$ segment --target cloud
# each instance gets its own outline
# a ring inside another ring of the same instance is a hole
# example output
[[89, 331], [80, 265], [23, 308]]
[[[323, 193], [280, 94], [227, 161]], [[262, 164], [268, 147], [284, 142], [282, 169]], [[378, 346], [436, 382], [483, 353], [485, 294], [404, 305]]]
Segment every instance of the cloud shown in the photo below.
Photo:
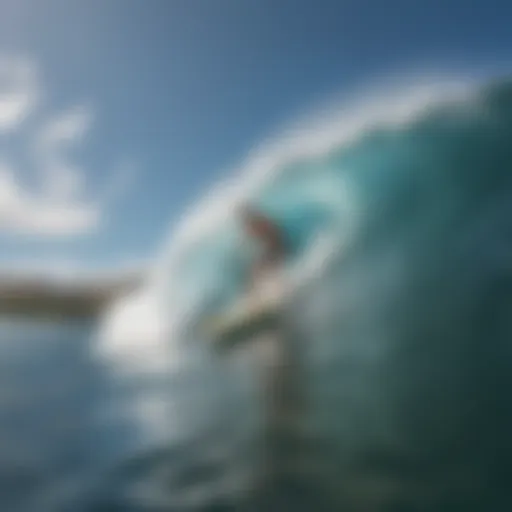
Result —
[[30, 115], [37, 103], [39, 96], [39, 92], [37, 84], [35, 66], [30, 62], [19, 58], [7, 57], [0, 57], [0, 132], [7, 132], [16, 128]]
[[93, 126], [94, 112], [90, 104], [78, 103], [58, 112], [52, 112], [38, 126], [32, 123], [24, 127], [22, 134], [19, 129], [24, 120], [34, 113], [44, 92], [36, 66], [28, 60], [0, 57], [0, 140], [7, 132], [22, 136], [21, 142], [27, 145], [33, 157], [33, 169], [26, 169], [4, 152], [0, 154], [0, 232], [27, 236], [48, 238], [53, 237], [65, 238], [87, 235], [100, 229], [116, 201], [126, 193], [133, 181], [134, 166], [125, 164], [116, 166], [112, 172], [106, 172], [107, 178], [104, 184], [93, 184], [93, 174], [71, 155], [74, 150], [80, 148]]
[[0, 231], [17, 234], [47, 236], [70, 236], [89, 231], [98, 226], [100, 221], [100, 212], [94, 206], [87, 203], [55, 201], [49, 196], [42, 194], [32, 194], [23, 187], [19, 178], [12, 168], [4, 164], [0, 164]]

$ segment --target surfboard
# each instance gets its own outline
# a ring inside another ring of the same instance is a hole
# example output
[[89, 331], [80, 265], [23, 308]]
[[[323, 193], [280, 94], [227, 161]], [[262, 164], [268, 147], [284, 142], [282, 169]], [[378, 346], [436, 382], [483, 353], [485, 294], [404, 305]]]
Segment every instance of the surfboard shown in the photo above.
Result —
[[205, 330], [212, 338], [217, 348], [222, 349], [230, 348], [242, 341], [250, 339], [262, 332], [275, 326], [279, 319], [282, 308], [285, 302], [283, 288], [278, 285], [269, 287], [267, 282], [267, 286], [263, 286], [250, 296], [241, 300], [227, 311], [209, 318], [204, 324]]

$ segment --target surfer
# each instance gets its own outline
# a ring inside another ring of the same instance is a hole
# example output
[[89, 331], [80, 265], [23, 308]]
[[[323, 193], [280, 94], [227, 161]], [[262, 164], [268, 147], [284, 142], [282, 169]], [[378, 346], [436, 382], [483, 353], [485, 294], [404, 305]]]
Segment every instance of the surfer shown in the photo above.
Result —
[[[299, 378], [298, 348], [286, 326], [281, 321], [271, 329], [261, 333], [259, 338], [263, 356], [266, 361], [263, 367], [263, 397], [265, 404], [266, 423], [264, 436], [267, 454], [266, 479], [282, 471], [282, 464], [289, 465], [298, 451], [297, 438], [302, 408]], [[282, 278], [285, 264], [289, 253], [284, 230], [270, 217], [248, 205], [244, 205], [239, 211], [243, 231], [246, 236], [257, 243], [259, 252], [249, 270], [249, 285], [246, 292], [249, 298], [259, 298], [262, 291], [262, 301], [266, 300], [266, 292], [261, 290], [270, 285], [278, 290], [286, 286]]]
[[284, 263], [287, 252], [284, 234], [277, 224], [269, 217], [249, 205], [243, 205], [239, 211], [239, 217], [242, 222], [243, 228], [248, 237], [257, 242], [262, 251], [253, 264], [250, 272], [251, 288], [258, 285], [260, 279], [270, 273], [274, 274]]

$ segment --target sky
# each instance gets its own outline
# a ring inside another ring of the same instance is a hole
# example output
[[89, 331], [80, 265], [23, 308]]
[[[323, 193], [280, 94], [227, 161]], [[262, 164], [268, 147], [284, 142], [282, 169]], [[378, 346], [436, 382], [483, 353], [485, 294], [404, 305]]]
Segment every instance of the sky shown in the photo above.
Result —
[[287, 122], [330, 97], [347, 94], [385, 74], [425, 68], [442, 72], [496, 70], [506, 73], [512, 61], [512, 3], [505, 0], [189, 0], [0, 0], [0, 269], [13, 267], [73, 269], [128, 266], [149, 261], [190, 203], [201, 197], [217, 180], [242, 163], [248, 153]]

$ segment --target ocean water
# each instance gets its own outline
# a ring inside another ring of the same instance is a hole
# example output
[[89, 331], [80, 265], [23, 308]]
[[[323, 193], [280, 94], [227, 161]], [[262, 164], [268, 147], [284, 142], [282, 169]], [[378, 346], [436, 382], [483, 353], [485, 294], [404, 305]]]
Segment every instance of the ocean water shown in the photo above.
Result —
[[[175, 502], [184, 507], [212, 498], [220, 491], [224, 462], [235, 440], [219, 422], [223, 410], [233, 407], [227, 399], [213, 408], [207, 389], [213, 385], [222, 393], [222, 383], [212, 379], [206, 366], [196, 373], [174, 373], [168, 376], [140, 375], [121, 378], [94, 355], [94, 342], [98, 326], [96, 321], [55, 322], [21, 319], [3, 318], [0, 324], [0, 379], [2, 386], [0, 397], [0, 508], [14, 512], [34, 512], [114, 510], [169, 510]], [[168, 425], [158, 411], [170, 406], [186, 415], [193, 405], [210, 407], [202, 412], [203, 422], [197, 414], [182, 419], [182, 430], [176, 433], [176, 422]], [[164, 432], [169, 428], [170, 436], [157, 436], [153, 430], [148, 433], [137, 420], [142, 413]], [[195, 478], [204, 479], [213, 492], [196, 497]], [[173, 477], [179, 480], [174, 497], [170, 485]]]
[[[67, 443], [57, 441], [41, 460], [53, 460], [69, 479], [77, 467], [74, 491], [49, 505], [40, 498], [48, 483], [17, 477], [18, 487], [7, 485], [7, 499], [24, 499], [6, 510], [158, 511], [254, 510], [439, 511], [484, 511], [509, 509], [512, 411], [511, 333], [512, 207], [512, 84], [504, 79], [485, 85], [470, 82], [423, 84], [364, 98], [357, 107], [328, 110], [256, 151], [239, 170], [188, 211], [159, 258], [145, 288], [113, 306], [85, 341], [72, 343], [92, 382], [77, 385], [85, 394], [71, 403], [80, 404], [79, 425], [69, 440], [74, 459], [59, 455]], [[258, 441], [266, 416], [258, 394], [261, 383], [251, 346], [221, 359], [211, 352], [211, 341], [197, 328], [204, 316], [224, 309], [244, 293], [244, 277], [254, 249], [243, 240], [233, 211], [245, 199], [268, 211], [283, 228], [293, 249], [286, 271], [292, 291], [287, 313], [304, 345], [303, 382], [307, 395], [308, 454], [316, 461], [310, 478], [279, 489], [264, 498], [249, 493], [260, 454], [267, 448]], [[36, 421], [39, 412], [26, 404], [23, 410]], [[50, 435], [41, 430], [41, 441], [48, 449]], [[49, 481], [60, 487], [56, 469]], [[7, 476], [16, 465], [6, 462]], [[31, 373], [21, 365], [19, 374]]]
[[98, 413], [111, 388], [108, 376], [90, 357], [89, 343], [94, 327], [90, 322], [75, 322], [62, 323], [3, 318], [0, 322], [0, 379], [1, 383], [0, 404], [0, 506], [2, 510], [22, 511], [41, 510], [60, 510], [82, 500], [86, 485], [96, 471], [125, 448], [124, 443], [130, 441], [129, 427], [123, 430], [121, 421], [115, 435], [108, 435], [108, 425], [98, 423]]

